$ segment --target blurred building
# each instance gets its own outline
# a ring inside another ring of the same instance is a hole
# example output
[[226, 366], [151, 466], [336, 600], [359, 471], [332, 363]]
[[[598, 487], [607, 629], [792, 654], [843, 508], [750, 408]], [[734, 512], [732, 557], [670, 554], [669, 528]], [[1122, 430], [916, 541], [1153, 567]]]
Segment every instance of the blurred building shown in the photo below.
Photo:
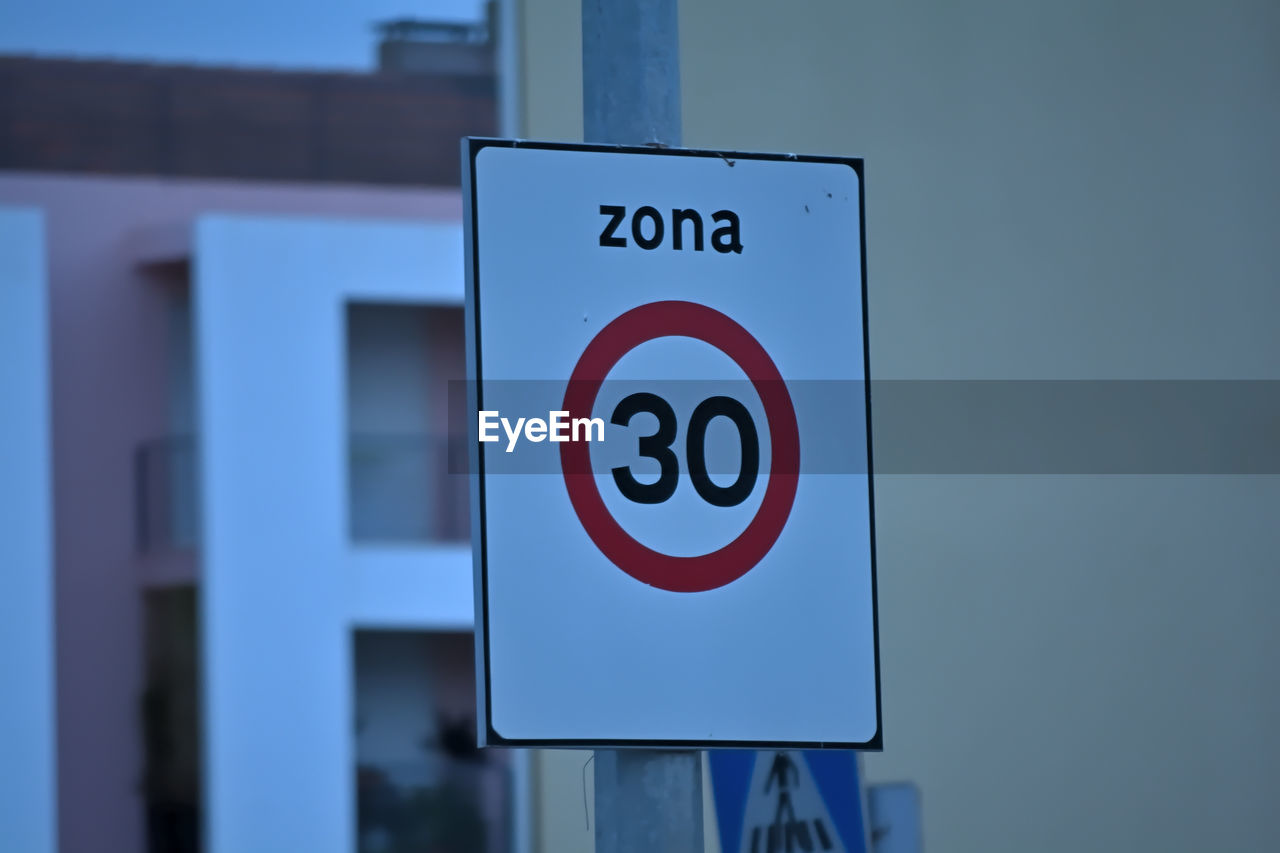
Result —
[[[57, 832], [62, 853], [110, 851], [512, 851], [524, 842], [517, 825], [530, 795], [508, 752], [475, 752], [471, 569], [465, 477], [450, 473], [448, 382], [464, 378], [459, 138], [496, 133], [496, 82], [488, 34], [402, 21], [385, 28], [380, 73], [337, 74], [0, 57], [0, 389], [15, 408], [5, 420], [0, 506], [28, 506], [0, 527], [0, 563], [36, 567], [3, 587], [25, 621], [11, 621], [31, 702], [10, 705], [0, 743], [24, 743], [23, 766], [37, 773], [56, 750]], [[39, 804], [39, 775], [24, 777], [22, 802]], [[40, 673], [56, 653], [56, 683], [40, 690]], [[37, 825], [23, 850], [46, 850]]]

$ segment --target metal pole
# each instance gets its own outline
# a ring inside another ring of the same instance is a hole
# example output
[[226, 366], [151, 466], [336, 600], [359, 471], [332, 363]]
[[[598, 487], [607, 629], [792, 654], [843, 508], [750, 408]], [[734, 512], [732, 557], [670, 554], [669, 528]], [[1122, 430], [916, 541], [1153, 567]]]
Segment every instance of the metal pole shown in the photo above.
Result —
[[680, 86], [678, 52], [677, 0], [582, 0], [584, 139], [589, 142], [636, 145], [656, 143], [674, 148], [681, 144]]
[[600, 750], [595, 753], [595, 853], [703, 853], [701, 756], [697, 751], [633, 750]]
[[[677, 0], [582, 0], [584, 140], [613, 144], [681, 146], [681, 130]], [[703, 853], [702, 788], [701, 758], [699, 752], [632, 749], [595, 752], [595, 837], [597, 853]]]

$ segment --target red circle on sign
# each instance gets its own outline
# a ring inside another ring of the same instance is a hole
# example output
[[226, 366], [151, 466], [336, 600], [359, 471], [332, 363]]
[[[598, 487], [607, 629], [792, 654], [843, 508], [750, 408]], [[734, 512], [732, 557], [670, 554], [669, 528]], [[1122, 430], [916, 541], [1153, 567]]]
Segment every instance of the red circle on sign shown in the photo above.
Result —
[[589, 343], [571, 375], [562, 407], [571, 417], [589, 417], [605, 377], [626, 353], [643, 343], [660, 337], [677, 336], [695, 338], [718, 348], [734, 360], [751, 381], [763, 403], [770, 432], [771, 462], [768, 486], [753, 520], [735, 540], [715, 551], [692, 557], [668, 555], [646, 547], [623, 529], [605, 505], [591, 468], [589, 443], [582, 441], [565, 442], [561, 449], [562, 468], [569, 498], [586, 532], [601, 552], [621, 570], [647, 584], [673, 592], [700, 592], [724, 586], [750, 571], [773, 547], [787, 521], [797, 489], [799, 465], [798, 426], [791, 398], [779, 371], [763, 347], [746, 329], [720, 312], [700, 304], [683, 301], [662, 301], [635, 307], [613, 320]]

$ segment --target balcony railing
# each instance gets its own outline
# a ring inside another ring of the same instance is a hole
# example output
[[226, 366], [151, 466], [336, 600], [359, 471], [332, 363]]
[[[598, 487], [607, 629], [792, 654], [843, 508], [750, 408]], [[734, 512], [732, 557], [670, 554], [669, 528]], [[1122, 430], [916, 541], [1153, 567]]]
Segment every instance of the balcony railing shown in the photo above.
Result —
[[[405, 434], [359, 434], [349, 436], [347, 466], [349, 537], [356, 543], [466, 543], [469, 539], [468, 481], [466, 476], [465, 443], [441, 437]], [[190, 550], [199, 546], [197, 448], [194, 438], [187, 436], [173, 436], [146, 441], [139, 447], [135, 461], [139, 548], [145, 552]]]
[[357, 542], [420, 542], [455, 543], [468, 541], [470, 536], [468, 490], [465, 457], [465, 442], [417, 435], [354, 434], [349, 441], [349, 511], [351, 539]]
[[420, 760], [393, 764], [364, 765], [358, 768], [356, 781], [358, 852], [363, 853], [509, 853], [513, 849], [512, 796], [511, 772], [503, 762], [492, 760], [486, 762], [462, 760], [429, 753]]
[[138, 527], [137, 532], [139, 547], [143, 552], [186, 551], [195, 548], [198, 541], [198, 517], [197, 457], [194, 439], [189, 436], [170, 436], [144, 442], [137, 451], [135, 465]]

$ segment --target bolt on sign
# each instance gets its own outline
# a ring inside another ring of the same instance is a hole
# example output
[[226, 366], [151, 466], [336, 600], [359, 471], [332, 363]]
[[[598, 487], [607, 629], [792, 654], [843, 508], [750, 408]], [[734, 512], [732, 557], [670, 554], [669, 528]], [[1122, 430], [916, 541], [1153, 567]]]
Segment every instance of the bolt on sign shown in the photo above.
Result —
[[470, 139], [463, 142], [470, 440], [480, 739], [488, 745], [610, 747], [880, 748], [881, 741], [861, 159]]

